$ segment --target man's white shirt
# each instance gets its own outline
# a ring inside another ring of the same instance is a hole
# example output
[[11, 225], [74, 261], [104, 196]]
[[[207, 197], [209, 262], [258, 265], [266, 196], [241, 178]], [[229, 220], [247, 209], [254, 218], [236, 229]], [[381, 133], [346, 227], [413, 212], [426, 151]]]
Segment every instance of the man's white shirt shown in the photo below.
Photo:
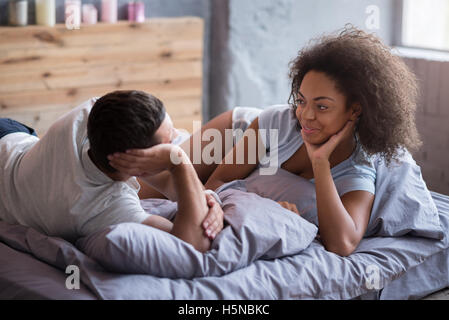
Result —
[[140, 187], [135, 177], [125, 182], [113, 181], [96, 167], [88, 155], [89, 143], [87, 136], [87, 122], [90, 111], [96, 99], [94, 98], [85, 102], [57, 120], [41, 139], [22, 132], [9, 134], [0, 139], [0, 219], [10, 223], [17, 223], [34, 228], [48, 235], [60, 237], [72, 241], [81, 236], [85, 236], [113, 224], [125, 222], [142, 222], [150, 215], [142, 209], [137, 193]]

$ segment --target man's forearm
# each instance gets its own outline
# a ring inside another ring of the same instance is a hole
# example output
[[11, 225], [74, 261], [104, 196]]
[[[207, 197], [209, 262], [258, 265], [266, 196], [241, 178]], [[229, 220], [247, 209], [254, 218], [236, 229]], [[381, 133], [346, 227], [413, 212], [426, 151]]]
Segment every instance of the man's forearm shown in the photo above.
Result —
[[173, 166], [171, 170], [175, 191], [176, 190], [178, 201], [178, 211], [175, 218], [172, 230], [173, 234], [181, 239], [190, 243], [198, 250], [202, 252], [209, 250], [210, 246], [210, 239], [204, 233], [202, 224], [208, 213], [209, 209], [204, 193], [202, 184], [198, 177], [196, 172], [185, 153], [182, 157], [187, 157], [187, 161], [184, 161], [180, 164]]
[[[186, 161], [173, 167], [171, 171], [171, 176], [174, 190], [177, 196], [178, 206], [178, 212], [188, 211], [199, 212], [207, 212], [208, 208], [204, 194], [204, 187], [197, 175], [190, 161]], [[197, 222], [201, 223], [202, 219]]]

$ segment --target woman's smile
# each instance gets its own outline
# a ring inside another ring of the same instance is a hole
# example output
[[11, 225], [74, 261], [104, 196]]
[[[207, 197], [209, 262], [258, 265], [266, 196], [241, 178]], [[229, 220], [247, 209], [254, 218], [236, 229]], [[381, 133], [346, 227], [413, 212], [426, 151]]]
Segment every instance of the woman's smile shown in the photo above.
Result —
[[319, 131], [318, 129], [301, 124], [301, 126], [303, 130], [303, 132], [307, 135], [311, 135]]

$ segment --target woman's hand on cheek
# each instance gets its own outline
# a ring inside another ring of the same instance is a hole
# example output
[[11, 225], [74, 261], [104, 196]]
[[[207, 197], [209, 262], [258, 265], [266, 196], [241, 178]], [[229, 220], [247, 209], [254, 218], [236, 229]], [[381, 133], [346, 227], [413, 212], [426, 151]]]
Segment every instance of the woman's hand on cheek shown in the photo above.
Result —
[[301, 134], [303, 135], [303, 139], [310, 159], [312, 163], [323, 161], [328, 161], [330, 156], [335, 149], [341, 141], [350, 136], [353, 132], [355, 125], [355, 121], [349, 120], [341, 130], [329, 138], [325, 143], [318, 145], [308, 143], [304, 137], [303, 130], [301, 130]]

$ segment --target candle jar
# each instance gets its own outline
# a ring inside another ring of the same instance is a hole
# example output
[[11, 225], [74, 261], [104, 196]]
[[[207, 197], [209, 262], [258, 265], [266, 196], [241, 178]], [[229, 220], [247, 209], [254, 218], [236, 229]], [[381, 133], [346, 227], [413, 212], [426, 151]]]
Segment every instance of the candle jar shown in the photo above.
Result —
[[128, 21], [131, 22], [136, 22], [141, 23], [145, 21], [145, 14], [144, 3], [140, 1], [136, 2], [132, 1], [128, 3]]
[[139, 2], [135, 2], [135, 21], [139, 23], [143, 23], [145, 20], [145, 11], [144, 2], [138, 1]]
[[130, 22], [134, 22], [135, 20], [135, 3], [136, 2], [132, 1], [128, 3], [128, 21]]
[[98, 20], [98, 12], [94, 5], [90, 4], [83, 4], [82, 9], [83, 19], [83, 23], [87, 25], [89, 25], [96, 24]]
[[78, 29], [80, 28], [81, 22], [81, 0], [65, 0], [65, 22], [66, 26], [69, 30]]
[[103, 22], [112, 23], [116, 23], [117, 21], [117, 0], [102, 0], [101, 15], [101, 19]]
[[54, 26], [56, 21], [55, 14], [55, 0], [35, 0], [36, 19], [36, 23], [39, 25]]
[[28, 1], [26, 0], [10, 0], [9, 3], [9, 24], [13, 26], [26, 26], [28, 22]]

